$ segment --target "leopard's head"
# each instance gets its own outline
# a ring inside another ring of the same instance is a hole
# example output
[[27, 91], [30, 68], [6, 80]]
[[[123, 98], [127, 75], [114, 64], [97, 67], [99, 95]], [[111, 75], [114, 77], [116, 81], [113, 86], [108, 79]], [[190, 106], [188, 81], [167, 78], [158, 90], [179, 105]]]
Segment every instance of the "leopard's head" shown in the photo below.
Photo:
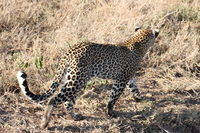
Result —
[[152, 30], [150, 29], [142, 29], [139, 27], [135, 27], [135, 32], [136, 32], [134, 36], [134, 38], [135, 42], [143, 44], [141, 43], [153, 43], [157, 36], [158, 36], [159, 32], [159, 30], [157, 29]]
[[136, 32], [131, 40], [132, 42], [131, 46], [132, 45], [131, 49], [134, 50], [132, 49], [136, 49], [143, 52], [146, 52], [148, 48], [152, 45], [153, 45], [154, 42], [159, 33], [159, 30], [157, 29], [152, 30], [150, 29], [141, 29], [140, 27], [136, 27], [135, 30]]

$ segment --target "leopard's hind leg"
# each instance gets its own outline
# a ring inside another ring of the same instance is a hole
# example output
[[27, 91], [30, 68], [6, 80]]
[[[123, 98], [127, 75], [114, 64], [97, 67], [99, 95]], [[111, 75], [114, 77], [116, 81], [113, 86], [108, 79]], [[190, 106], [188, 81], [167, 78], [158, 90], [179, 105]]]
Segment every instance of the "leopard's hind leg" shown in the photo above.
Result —
[[84, 87], [88, 80], [90, 79], [89, 76], [84, 76], [86, 77], [81, 77], [74, 82], [74, 84], [73, 84], [71, 89], [68, 90], [71, 90], [67, 93], [72, 95], [69, 96], [69, 99], [65, 102], [64, 106], [66, 107], [66, 111], [70, 114], [71, 118], [75, 120], [76, 121], [80, 120], [82, 119], [82, 115], [80, 114], [75, 114], [74, 111], [74, 107], [76, 100], [76, 99], [81, 91]]
[[75, 97], [71, 98], [71, 100], [66, 102], [65, 101], [64, 107], [65, 105], [66, 110], [70, 115], [73, 120], [78, 121], [82, 119], [83, 118], [81, 114], [75, 114], [74, 111], [74, 107], [76, 99], [76, 97]]
[[44, 123], [42, 124], [42, 128], [48, 127], [47, 126], [50, 120], [50, 117], [54, 107], [60, 104], [65, 103], [65, 105], [66, 109], [71, 116], [74, 120], [78, 120], [82, 119], [82, 115], [80, 114], [75, 114], [74, 111], [74, 105], [77, 97], [80, 92], [84, 87], [87, 82], [90, 78], [89, 75], [84, 75], [84, 76], [76, 74], [70, 74], [73, 72], [69, 71], [68, 72], [65, 79], [66, 79], [65, 83], [62, 87], [58, 95], [52, 98], [49, 102], [46, 108], [45, 113]]
[[70, 97], [68, 92], [67, 94], [67, 90], [66, 86], [68, 83], [67, 81], [62, 87], [61, 91], [54, 97], [50, 99], [45, 109], [44, 116], [44, 123], [42, 123], [41, 127], [44, 128], [46, 128], [47, 127], [50, 120], [50, 118], [54, 108], [58, 105], [63, 103], [67, 101], [70, 101]]
[[50, 122], [50, 118], [54, 108], [58, 105], [64, 103], [65, 101], [65, 104], [64, 104], [67, 110], [71, 116], [74, 120], [80, 120], [82, 119], [82, 115], [80, 114], [75, 114], [73, 109], [74, 107], [75, 102], [76, 98], [76, 95], [75, 97], [71, 96], [68, 96], [67, 93], [63, 94], [61, 90], [61, 94], [60, 92], [56, 97], [53, 97], [48, 103], [48, 104], [45, 109], [44, 118], [44, 124], [43, 122], [41, 126], [43, 129], [47, 127], [49, 122]]

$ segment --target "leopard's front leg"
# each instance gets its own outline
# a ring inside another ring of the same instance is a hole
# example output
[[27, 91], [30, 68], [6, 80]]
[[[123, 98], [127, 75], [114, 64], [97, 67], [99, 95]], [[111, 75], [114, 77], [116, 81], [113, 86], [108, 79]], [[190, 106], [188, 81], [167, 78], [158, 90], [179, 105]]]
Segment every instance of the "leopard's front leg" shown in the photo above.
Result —
[[126, 85], [126, 83], [121, 81], [116, 81], [113, 85], [110, 96], [109, 101], [107, 107], [108, 111], [108, 115], [111, 117], [115, 117], [116, 116], [113, 110], [114, 105], [119, 98], [123, 91]]
[[134, 98], [136, 102], [139, 102], [143, 99], [138, 88], [134, 78], [133, 78], [127, 83], [126, 88], [128, 88], [130, 90], [133, 95], [133, 99]]

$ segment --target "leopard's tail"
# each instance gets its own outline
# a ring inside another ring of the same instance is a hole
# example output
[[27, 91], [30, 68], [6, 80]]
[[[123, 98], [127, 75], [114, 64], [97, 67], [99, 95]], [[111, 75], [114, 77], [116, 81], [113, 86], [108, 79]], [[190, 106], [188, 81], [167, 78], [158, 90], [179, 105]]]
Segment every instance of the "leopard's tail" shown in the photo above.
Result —
[[[24, 72], [20, 71], [17, 73], [17, 77], [19, 85], [23, 94], [31, 100], [37, 102], [45, 100], [54, 94], [54, 93], [57, 89], [59, 85], [59, 83], [57, 82], [53, 84], [52, 85], [49, 90], [48, 90], [44, 93], [40, 95], [37, 95], [31, 92], [29, 89], [27, 82], [27, 74]], [[60, 80], [62, 80], [61, 78]]]

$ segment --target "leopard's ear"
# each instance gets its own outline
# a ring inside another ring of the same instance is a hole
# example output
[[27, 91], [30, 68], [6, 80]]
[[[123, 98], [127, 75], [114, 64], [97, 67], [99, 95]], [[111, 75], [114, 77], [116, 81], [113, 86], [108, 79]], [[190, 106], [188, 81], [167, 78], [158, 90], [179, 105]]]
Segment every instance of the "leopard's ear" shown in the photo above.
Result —
[[154, 29], [155, 39], [157, 37], [159, 33], [159, 29]]
[[140, 29], [142, 28], [138, 26], [135, 27], [135, 32], [139, 30]]

